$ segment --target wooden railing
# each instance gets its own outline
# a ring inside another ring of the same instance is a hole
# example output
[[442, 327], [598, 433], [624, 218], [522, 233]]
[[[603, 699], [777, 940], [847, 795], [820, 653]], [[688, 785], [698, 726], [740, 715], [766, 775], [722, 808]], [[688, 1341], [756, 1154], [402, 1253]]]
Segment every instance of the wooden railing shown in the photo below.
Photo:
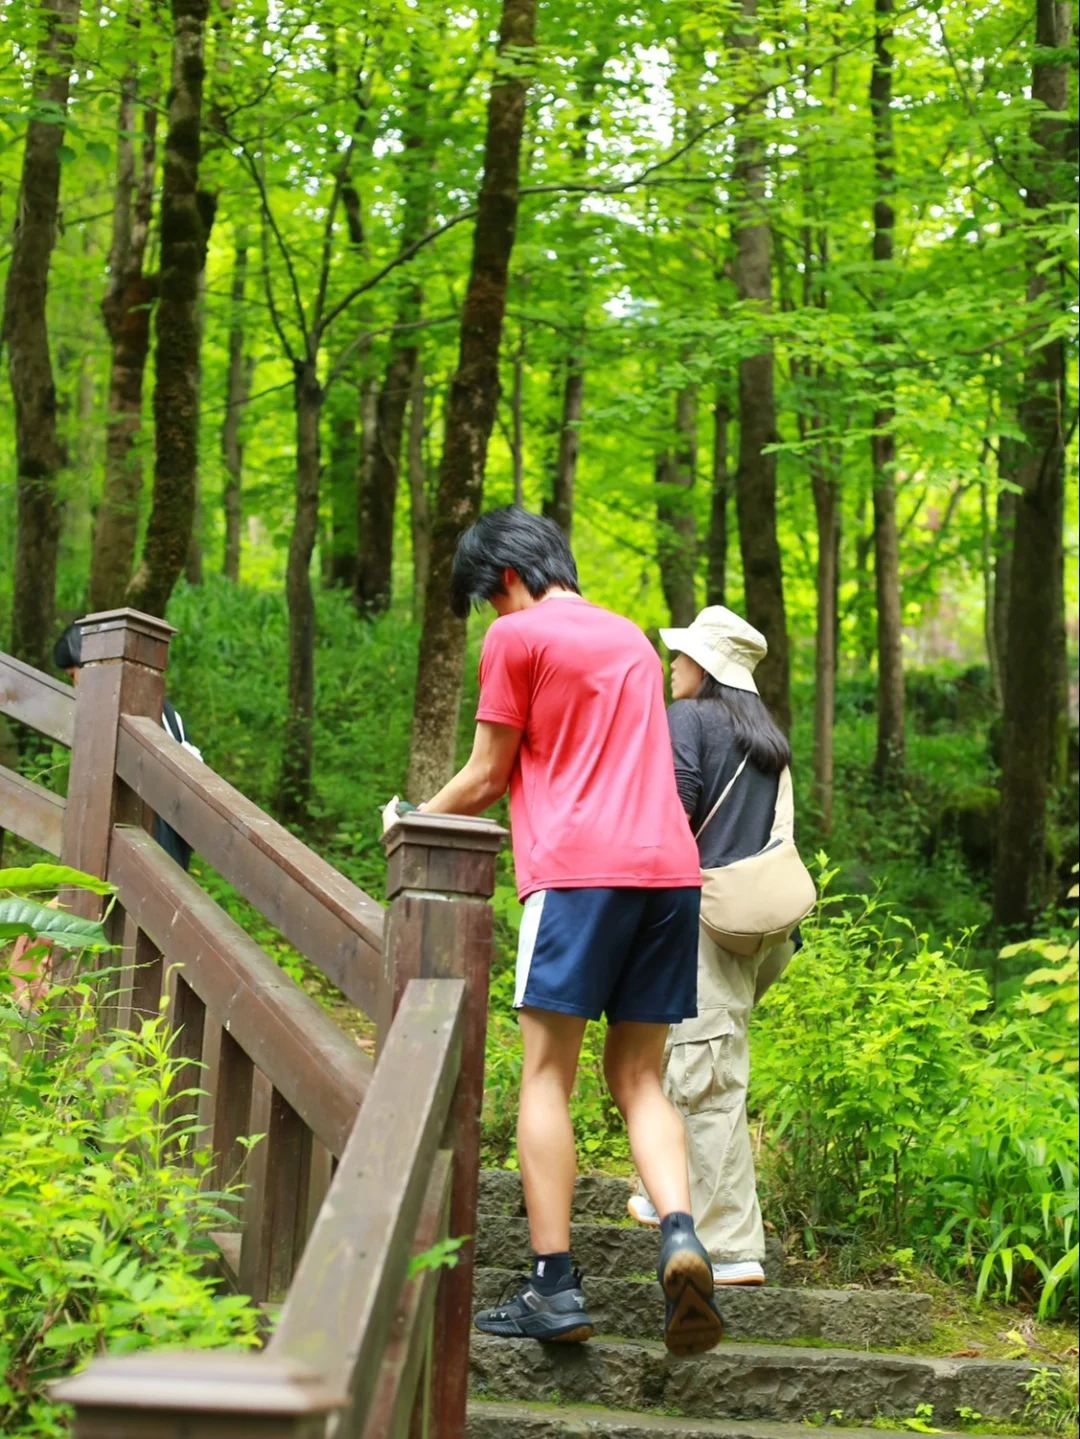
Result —
[[[214, 1156], [213, 1183], [240, 1185], [236, 1228], [218, 1236], [223, 1268], [242, 1293], [283, 1306], [270, 1340], [261, 1353], [154, 1352], [98, 1360], [57, 1388], [55, 1397], [74, 1406], [76, 1439], [209, 1439], [213, 1436], [366, 1439], [422, 1434], [457, 1439], [464, 1434], [473, 1260], [468, 1238], [454, 1268], [422, 1268], [410, 1278], [410, 1258], [448, 1236], [474, 1235], [494, 865], [504, 832], [486, 821], [409, 814], [387, 837], [389, 909], [385, 910], [168, 736], [159, 726], [170, 626], [130, 610], [82, 620], [83, 662], [76, 691], [0, 654], [0, 712], [72, 748], [67, 799], [0, 767], [0, 827], [116, 885], [118, 902], [109, 919], [123, 958], [118, 992], [102, 1022], [127, 1026], [166, 1007], [177, 1055], [186, 1060], [175, 1105], [199, 1123]], [[375, 1063], [146, 833], [155, 814], [167, 821], [350, 1000], [376, 1020]], [[86, 914], [102, 902], [84, 891], [64, 898]]]

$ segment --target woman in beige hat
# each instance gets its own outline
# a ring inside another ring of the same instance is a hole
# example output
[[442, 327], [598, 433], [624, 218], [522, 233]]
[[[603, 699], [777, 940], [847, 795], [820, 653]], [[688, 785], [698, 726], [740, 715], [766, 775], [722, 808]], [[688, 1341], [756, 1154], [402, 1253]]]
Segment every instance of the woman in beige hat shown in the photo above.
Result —
[[[698, 935], [698, 1016], [670, 1028], [664, 1087], [685, 1120], [693, 1213], [698, 1234], [709, 1251], [716, 1285], [763, 1284], [764, 1233], [758, 1201], [746, 1107], [749, 1072], [748, 1023], [753, 1005], [786, 966], [796, 946], [791, 940], [748, 958], [725, 951], [702, 927]], [[703, 609], [689, 628], [660, 630], [662, 639], [673, 653], [671, 671], [673, 703], [668, 712], [678, 790], [697, 840], [702, 869], [717, 868], [760, 852], [770, 840], [782, 774], [791, 761], [790, 745], [758, 695], [752, 672], [768, 650], [762, 634], [722, 605]], [[655, 1225], [655, 1210], [642, 1188], [629, 1201], [630, 1214], [641, 1223]]]

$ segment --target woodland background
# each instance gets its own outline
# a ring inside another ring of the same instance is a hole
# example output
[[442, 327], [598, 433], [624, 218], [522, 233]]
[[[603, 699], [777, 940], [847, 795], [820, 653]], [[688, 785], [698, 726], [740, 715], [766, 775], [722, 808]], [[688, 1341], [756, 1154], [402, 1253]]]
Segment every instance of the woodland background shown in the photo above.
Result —
[[[1058, 0], [904, 4], [889, 0], [691, 0], [635, 6], [507, 0], [470, 6], [133, 0], [123, 5], [3, 0], [8, 48], [0, 62], [0, 257], [7, 389], [0, 415], [0, 632], [11, 652], [45, 669], [60, 625], [77, 614], [131, 603], [176, 625], [167, 686], [209, 763], [292, 826], [373, 894], [383, 887], [376, 806], [394, 792], [430, 794], [469, 740], [482, 615], [463, 627], [447, 612], [446, 578], [457, 534], [483, 507], [514, 501], [551, 515], [571, 537], [586, 594], [654, 630], [718, 601], [745, 613], [770, 640], [761, 689], [795, 744], [800, 847], [831, 877], [802, 968], [761, 1013], [756, 1046], [764, 1174], [775, 1220], [812, 1261], [837, 1233], [860, 1233], [872, 1266], [895, 1249], [953, 1280], [1049, 1309], [1076, 1302], [1076, 959], [1072, 870], [1077, 860], [1077, 64], [1074, 7]], [[489, 1157], [514, 1163], [505, 1114], [519, 1059], [505, 991], [517, 911], [507, 867], [496, 898], [501, 946], [489, 1047]], [[578, 1095], [584, 1160], [617, 1167], [627, 1159], [594, 1063]], [[6, 763], [62, 787], [64, 759], [13, 731], [2, 736]], [[242, 904], [203, 866], [201, 879], [244, 917]], [[300, 962], [276, 936], [259, 935], [286, 966]], [[829, 1089], [832, 1117], [806, 1097]]]

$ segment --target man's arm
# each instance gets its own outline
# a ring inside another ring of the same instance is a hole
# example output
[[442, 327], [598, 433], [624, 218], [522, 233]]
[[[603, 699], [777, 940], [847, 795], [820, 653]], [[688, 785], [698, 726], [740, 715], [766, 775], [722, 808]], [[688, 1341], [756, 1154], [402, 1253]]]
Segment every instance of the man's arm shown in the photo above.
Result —
[[481, 721], [477, 723], [472, 752], [465, 766], [434, 796], [423, 804], [424, 812], [476, 815], [501, 798], [507, 789], [522, 737], [522, 730], [510, 725]]
[[[421, 806], [424, 812], [466, 815], [476, 815], [500, 798], [506, 791], [521, 741], [522, 730], [514, 726], [481, 721], [477, 725], [472, 753], [466, 765], [431, 799]], [[384, 831], [397, 821], [397, 795], [383, 809]]]

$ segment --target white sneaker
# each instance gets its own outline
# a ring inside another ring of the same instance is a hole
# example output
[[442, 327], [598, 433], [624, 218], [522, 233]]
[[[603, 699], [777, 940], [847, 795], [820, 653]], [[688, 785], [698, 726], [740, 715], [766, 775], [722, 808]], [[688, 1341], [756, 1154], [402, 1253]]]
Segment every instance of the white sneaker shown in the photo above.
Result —
[[627, 1209], [631, 1217], [638, 1223], [645, 1226], [656, 1228], [660, 1228], [660, 1221], [657, 1211], [647, 1196], [639, 1194], [633, 1194], [628, 1201]]
[[714, 1263], [713, 1268], [714, 1284], [718, 1286], [761, 1285], [765, 1284], [765, 1275], [762, 1265], [754, 1260], [730, 1263]]

